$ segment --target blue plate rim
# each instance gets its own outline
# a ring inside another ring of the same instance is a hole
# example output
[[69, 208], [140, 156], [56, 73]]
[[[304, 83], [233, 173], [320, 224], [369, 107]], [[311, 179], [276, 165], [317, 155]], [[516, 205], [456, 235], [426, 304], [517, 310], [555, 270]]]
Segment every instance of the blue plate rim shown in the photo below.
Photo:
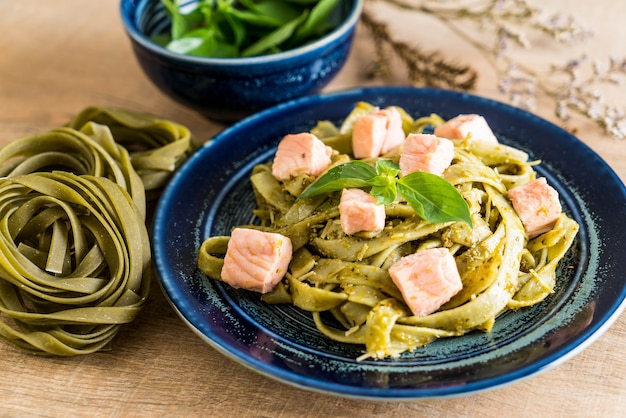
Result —
[[217, 135], [190, 158], [175, 174], [163, 194], [155, 212], [153, 235], [157, 241], [153, 241], [155, 264], [160, 284], [166, 297], [177, 313], [190, 328], [205, 341], [228, 357], [259, 373], [291, 385], [309, 390], [348, 397], [372, 399], [397, 400], [438, 398], [471, 394], [500, 387], [534, 375], [563, 363], [578, 354], [592, 343], [609, 328], [619, 316], [626, 306], [626, 288], [622, 288], [611, 307], [593, 326], [577, 336], [571, 343], [547, 358], [502, 376], [498, 376], [482, 381], [474, 382], [463, 387], [446, 387], [424, 390], [395, 390], [371, 388], [349, 387], [342, 385], [335, 385], [331, 382], [322, 382], [277, 368], [249, 357], [242, 353], [230, 351], [225, 344], [214, 335], [205, 335], [187, 310], [189, 307], [181, 299], [181, 295], [174, 285], [175, 278], [167, 277], [167, 262], [161, 257], [164, 243], [158, 239], [165, 232], [160, 229], [167, 207], [178, 184], [183, 182], [196, 162], [203, 154], [211, 152], [214, 147], [222, 146], [234, 132], [279, 113], [286, 113], [305, 108], [312, 104], [349, 98], [372, 97], [380, 96], [385, 97], [403, 94], [414, 94], [432, 98], [453, 96], [460, 99], [500, 108], [514, 115], [519, 115], [543, 129], [555, 130], [568, 138], [577, 151], [590, 158], [595, 168], [602, 170], [603, 174], [609, 176], [609, 180], [621, 193], [622, 202], [626, 200], [626, 188], [612, 168], [589, 147], [583, 142], [543, 118], [494, 100], [466, 93], [435, 89], [429, 89], [397, 86], [395, 87], [368, 87], [318, 94], [291, 101], [258, 113], [226, 129]]

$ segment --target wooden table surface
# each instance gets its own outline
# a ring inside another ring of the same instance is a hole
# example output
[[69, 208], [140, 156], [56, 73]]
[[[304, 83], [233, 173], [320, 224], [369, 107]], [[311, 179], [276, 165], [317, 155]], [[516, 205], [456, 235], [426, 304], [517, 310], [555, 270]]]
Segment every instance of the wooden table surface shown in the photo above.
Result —
[[[155, 285], [150, 300], [136, 321], [122, 329], [112, 351], [71, 358], [43, 358], [26, 355], [0, 342], [0, 416], [207, 416], [242, 417], [385, 416], [389, 417], [446, 416], [517, 416], [619, 417], [626, 411], [626, 315], [621, 315], [607, 332], [576, 357], [551, 370], [506, 387], [460, 398], [406, 402], [363, 401], [307, 392], [264, 377], [232, 361], [200, 340], [176, 315]], [[150, 112], [188, 126], [197, 138], [208, 139], [224, 127], [208, 121], [166, 97], [151, 84], [138, 67], [120, 23], [117, 0], [24, 0], [0, 2], [0, 144], [62, 125], [83, 108], [92, 105], [115, 106]], [[546, 58], [562, 60], [588, 50], [595, 57], [626, 56], [625, 1], [598, 0], [594, 2], [558, 0], [542, 6], [552, 11], [564, 8], [585, 21], [595, 32], [594, 39], [574, 49], [544, 45], [525, 53], [527, 66]], [[470, 62], [483, 74], [474, 93], [501, 100], [489, 71], [488, 63], [449, 31], [440, 29], [432, 20], [416, 17], [370, 1], [366, 3], [380, 19], [389, 21], [391, 30], [425, 47], [438, 48], [463, 62]], [[585, 120], [577, 121], [577, 135], [606, 160], [624, 181], [626, 177], [626, 142], [606, 135]], [[363, 70], [371, 60], [371, 42], [361, 27], [347, 66], [326, 90], [330, 91], [383, 82], [366, 80]], [[554, 121], [550, 110], [537, 110], [543, 116]], [[626, 106], [623, 85], [618, 103]], [[403, 82], [400, 75], [386, 83]], [[414, 18], [420, 25], [410, 24]]]

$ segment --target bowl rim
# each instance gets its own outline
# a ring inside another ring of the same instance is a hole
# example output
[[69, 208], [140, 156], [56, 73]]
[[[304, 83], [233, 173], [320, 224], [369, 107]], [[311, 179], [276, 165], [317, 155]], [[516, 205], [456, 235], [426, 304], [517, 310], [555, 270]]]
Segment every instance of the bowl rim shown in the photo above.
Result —
[[136, 8], [141, 0], [121, 0], [119, 10], [125, 31], [132, 40], [143, 47], [159, 56], [183, 62], [188, 64], [233, 66], [259, 64], [268, 64], [300, 56], [331, 44], [342, 37], [355, 28], [360, 18], [365, 0], [352, 0], [353, 4], [347, 17], [332, 31], [311, 43], [279, 53], [240, 58], [222, 58], [200, 57], [173, 52], [149, 40], [138, 28], [134, 19]]

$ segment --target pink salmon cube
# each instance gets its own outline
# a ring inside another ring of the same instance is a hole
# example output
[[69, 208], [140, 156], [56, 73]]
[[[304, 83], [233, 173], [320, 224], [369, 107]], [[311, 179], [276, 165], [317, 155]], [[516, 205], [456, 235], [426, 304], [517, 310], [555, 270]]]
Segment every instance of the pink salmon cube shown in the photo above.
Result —
[[422, 317], [430, 314], [436, 311], [462, 289], [462, 283], [454, 257], [446, 248], [432, 248], [409, 255], [402, 258], [390, 267], [389, 273], [393, 281], [400, 291], [406, 304], [415, 316]]
[[286, 273], [292, 256], [292, 244], [289, 238], [277, 233], [272, 233], [246, 228], [235, 228], [232, 232], [224, 259], [224, 265], [221, 272], [221, 280], [233, 287], [246, 289], [262, 293], [270, 292]]
[[326, 145], [314, 135], [310, 133], [301, 133], [297, 134], [288, 134], [280, 141], [272, 166], [272, 173], [277, 180], [284, 181], [302, 174], [307, 174], [313, 176], [318, 176], [324, 172], [331, 164], [331, 159], [332, 149]]
[[369, 114], [357, 118], [354, 123], [352, 137], [353, 155], [358, 159], [377, 157], [401, 145], [404, 140], [405, 136], [402, 126], [402, 119], [398, 110], [393, 107], [389, 107], [382, 110], [377, 109]]
[[453, 143], [447, 139], [428, 134], [410, 134], [406, 139], [400, 156], [399, 163], [402, 175], [407, 175], [413, 172], [421, 171], [438, 175], [442, 175], [444, 171], [451, 163], [455, 153]]
[[377, 199], [361, 189], [343, 189], [339, 205], [340, 217], [340, 221], [342, 229], [348, 236], [359, 232], [375, 232], [380, 231], [384, 228], [386, 216], [384, 205], [376, 203]]
[[531, 238], [551, 230], [559, 217], [562, 211], [558, 192], [548, 184], [545, 178], [541, 177], [520, 186], [515, 187], [509, 190], [508, 195], [512, 203], [514, 209], [520, 218], [525, 228], [527, 235]]
[[498, 144], [498, 140], [492, 131], [484, 117], [476, 114], [460, 114], [434, 129], [434, 134], [440, 137], [456, 140], [463, 140], [467, 138], [468, 141], [480, 141], [493, 144]]

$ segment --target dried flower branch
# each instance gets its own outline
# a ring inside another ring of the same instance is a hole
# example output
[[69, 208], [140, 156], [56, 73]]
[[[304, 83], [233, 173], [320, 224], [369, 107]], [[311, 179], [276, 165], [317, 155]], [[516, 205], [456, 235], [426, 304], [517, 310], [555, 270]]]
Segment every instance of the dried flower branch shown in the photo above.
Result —
[[384, 77], [390, 73], [389, 62], [389, 51], [393, 52], [405, 66], [408, 73], [408, 78], [413, 85], [420, 86], [444, 87], [463, 90], [469, 90], [475, 87], [477, 76], [476, 71], [467, 65], [459, 65], [449, 62], [442, 58], [438, 52], [424, 52], [419, 48], [397, 40], [393, 39], [384, 23], [376, 21], [367, 11], [363, 11], [361, 21], [371, 33], [374, 41], [375, 55], [373, 66], [370, 75], [377, 78]]
[[[626, 138], [625, 109], [607, 103], [601, 91], [606, 85], [623, 83], [626, 76], [626, 58], [612, 58], [603, 65], [597, 61], [590, 64], [588, 59], [584, 58], [571, 60], [562, 65], [554, 65], [541, 72], [532, 70], [514, 58], [515, 48], [531, 48], [530, 31], [563, 44], [572, 45], [588, 40], [593, 36], [592, 32], [571, 16], [560, 13], [547, 15], [524, 0], [383, 0], [390, 5], [409, 11], [423, 13], [435, 18], [465, 41], [480, 51], [496, 71], [499, 90], [513, 105], [533, 111], [541, 94], [554, 102], [555, 115], [564, 122], [569, 121], [573, 112], [591, 120], [615, 138]], [[383, 54], [382, 45], [391, 45], [389, 51], [418, 69], [424, 69], [424, 61], [436, 56], [438, 60], [445, 62], [438, 52], [428, 56], [396, 41], [386, 31], [372, 30], [377, 50], [376, 66], [380, 71], [386, 58]], [[441, 74], [429, 72], [435, 69], [428, 67], [426, 71], [417, 71], [418, 77], [410, 80], [424, 85], [441, 86]], [[449, 82], [446, 87], [461, 89], [472, 89], [477, 75], [473, 72], [472, 82], [459, 86]], [[366, 28], [385, 26], [379, 22], [371, 23], [371, 17], [366, 15], [364, 21]], [[467, 30], [468, 24], [477, 31]], [[487, 40], [477, 35], [489, 35]]]
[[601, 87], [605, 85], [622, 85], [626, 79], [626, 58], [609, 58], [608, 63], [596, 61], [591, 62], [586, 55], [580, 58], [572, 60], [562, 66], [552, 66], [552, 75], [562, 75], [565, 79], [560, 84], [558, 89], [553, 93], [556, 103], [556, 114], [563, 121], [569, 120], [573, 111], [588, 118], [604, 129], [608, 133], [619, 139], [626, 138], [626, 111], [622, 108], [608, 104], [600, 91]]

